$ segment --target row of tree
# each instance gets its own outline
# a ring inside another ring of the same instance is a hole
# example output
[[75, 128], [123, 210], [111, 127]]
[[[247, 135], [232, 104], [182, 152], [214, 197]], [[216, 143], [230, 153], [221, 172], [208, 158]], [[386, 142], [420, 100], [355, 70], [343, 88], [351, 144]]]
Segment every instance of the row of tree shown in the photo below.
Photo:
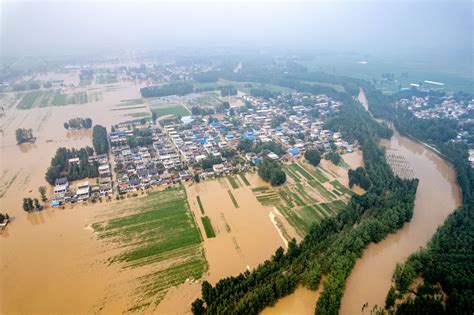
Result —
[[64, 123], [64, 128], [68, 130], [69, 129], [90, 129], [92, 126], [92, 120], [89, 118], [74, 118], [72, 119], [71, 119], [67, 122]]
[[22, 206], [24, 211], [28, 212], [41, 210], [42, 208], [42, 206], [37, 198], [31, 199], [33, 198], [24, 198], [23, 200], [23, 204]]
[[142, 97], [149, 98], [156, 97], [160, 97], [174, 95], [178, 95], [182, 96], [193, 92], [194, 89], [192, 84], [187, 83], [183, 82], [174, 82], [176, 83], [171, 83], [160, 86], [153, 86], [141, 88], [140, 90]]
[[100, 125], [95, 125], [93, 129], [93, 136], [92, 134], [93, 139], [92, 140], [94, 149], [97, 155], [102, 154], [108, 153], [109, 149], [109, 144], [107, 132], [106, 128]]

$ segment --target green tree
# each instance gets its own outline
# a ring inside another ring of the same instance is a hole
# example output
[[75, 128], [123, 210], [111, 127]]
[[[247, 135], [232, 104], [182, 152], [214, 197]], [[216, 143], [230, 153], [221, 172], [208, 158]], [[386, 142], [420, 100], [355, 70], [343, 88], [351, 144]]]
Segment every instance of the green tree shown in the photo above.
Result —
[[314, 166], [318, 166], [320, 162], [321, 158], [321, 156], [318, 150], [314, 149], [308, 149], [305, 153], [304, 155], [306, 160], [311, 164]]
[[108, 153], [109, 147], [106, 128], [100, 125], [95, 125], [93, 129], [93, 138], [92, 140], [94, 148], [96, 154], [101, 154]]
[[270, 184], [273, 186], [278, 186], [284, 184], [286, 181], [286, 176], [285, 172], [280, 168], [282, 167], [275, 168], [272, 172], [270, 179]]
[[44, 186], [40, 186], [38, 189], [39, 192], [41, 197], [41, 199], [44, 203], [47, 199], [46, 194], [46, 187]]

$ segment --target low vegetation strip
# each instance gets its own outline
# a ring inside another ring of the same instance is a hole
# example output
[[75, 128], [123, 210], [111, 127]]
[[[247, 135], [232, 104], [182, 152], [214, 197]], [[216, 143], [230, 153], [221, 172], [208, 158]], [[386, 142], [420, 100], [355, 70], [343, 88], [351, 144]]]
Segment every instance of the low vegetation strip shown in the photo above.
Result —
[[309, 181], [314, 180], [314, 178], [302, 167], [298, 164], [294, 163], [289, 165], [290, 168], [295, 171], [298, 172]]
[[240, 187], [236, 179], [232, 176], [227, 176], [227, 180], [228, 180], [233, 189], [238, 189]]
[[324, 183], [329, 181], [329, 180], [323, 173], [319, 168], [309, 167], [311, 166], [305, 166], [305, 169], [321, 183]]
[[204, 208], [203, 207], [202, 202], [200, 198], [200, 196], [195, 197], [197, 198], [197, 202], [199, 207], [202, 214], [205, 214]]
[[297, 183], [299, 183], [301, 180], [299, 176], [293, 171], [288, 167], [286, 166], [285, 165], [284, 169], [287, 175], [289, 175], [293, 180], [294, 181]]
[[231, 199], [233, 204], [235, 208], [239, 208], [239, 206], [234, 196], [230, 190], [227, 190], [228, 194], [229, 194], [230, 198]]
[[33, 91], [25, 94], [20, 102], [17, 107], [19, 109], [30, 109], [34, 106], [37, 101], [41, 96], [44, 93], [41, 91]]
[[213, 228], [211, 222], [210, 218], [206, 216], [202, 217], [201, 218], [202, 223], [204, 227], [204, 228], [207, 238], [213, 238], [216, 236]]
[[239, 175], [242, 180], [246, 186], [250, 186], [250, 184], [246, 177], [245, 178], [245, 174], [244, 173], [240, 173]]
[[308, 181], [308, 184], [312, 187], [316, 189], [327, 201], [330, 201], [334, 199], [337, 199], [337, 196], [327, 190], [322, 184], [317, 181]]
[[349, 189], [340, 183], [339, 181], [335, 180], [333, 181], [332, 181], [329, 183], [339, 191], [339, 192], [352, 196], [354, 193]]

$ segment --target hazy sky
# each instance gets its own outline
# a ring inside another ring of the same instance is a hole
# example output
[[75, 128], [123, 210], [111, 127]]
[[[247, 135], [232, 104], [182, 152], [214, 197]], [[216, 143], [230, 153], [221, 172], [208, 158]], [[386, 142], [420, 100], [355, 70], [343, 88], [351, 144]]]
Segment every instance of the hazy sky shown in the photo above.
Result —
[[473, 10], [471, 1], [343, 1], [317, 2], [223, 1], [219, 2], [153, 1], [114, 2], [68, 1], [33, 2], [2, 0], [1, 15], [0, 43], [3, 56], [20, 55], [79, 54], [127, 48], [154, 49], [188, 46], [211, 47], [248, 47], [307, 48], [329, 50], [354, 50], [366, 52], [424, 52], [428, 51], [444, 54], [460, 53], [472, 56], [473, 29]]

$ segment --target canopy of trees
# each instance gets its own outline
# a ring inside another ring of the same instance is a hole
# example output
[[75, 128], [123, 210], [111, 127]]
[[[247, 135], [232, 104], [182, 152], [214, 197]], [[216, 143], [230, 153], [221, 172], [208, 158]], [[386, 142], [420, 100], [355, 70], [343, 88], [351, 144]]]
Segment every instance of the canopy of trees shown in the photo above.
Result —
[[222, 163], [222, 159], [211, 154], [208, 158], [201, 161], [201, 165], [204, 170], [211, 169], [214, 165]]
[[74, 118], [64, 123], [65, 130], [70, 128], [73, 129], [88, 129], [92, 127], [92, 120], [89, 118]]
[[188, 83], [182, 82], [175, 82], [177, 83], [172, 83], [160, 86], [154, 86], [141, 88], [140, 90], [142, 97], [149, 98], [156, 97], [160, 97], [172, 95], [178, 95], [182, 96], [193, 92], [193, 85]]
[[93, 138], [92, 140], [94, 149], [96, 153], [97, 154], [101, 154], [108, 153], [109, 147], [109, 145], [106, 128], [100, 125], [95, 125], [93, 129]]
[[320, 162], [321, 158], [320, 152], [316, 149], [309, 149], [305, 152], [304, 156], [307, 161], [312, 165], [314, 166], [318, 166]]
[[369, 189], [371, 185], [371, 182], [367, 173], [363, 167], [359, 167], [354, 170], [350, 169], [348, 172], [349, 182], [349, 187], [351, 187], [351, 189], [354, 184], [358, 185], [365, 190]]
[[[89, 163], [88, 158], [89, 156], [93, 155], [94, 150], [90, 147], [82, 148], [78, 150], [74, 149], [67, 149], [62, 147], [57, 149], [55, 156], [51, 159], [51, 164], [46, 173], [45, 178], [50, 185], [54, 185], [57, 178], [64, 177], [71, 181], [80, 179], [98, 177], [98, 162]], [[69, 159], [78, 157], [80, 159], [78, 163], [70, 164]]]
[[221, 93], [221, 95], [222, 97], [229, 96], [237, 95], [238, 92], [236, 88], [232, 86], [228, 85], [230, 86], [222, 86], [219, 88]]
[[9, 220], [9, 216], [6, 212], [5, 214], [1, 213], [0, 214], [0, 224], [4, 223], [7, 220]]
[[33, 133], [31, 128], [29, 129], [18, 128], [15, 133], [16, 137], [17, 143], [20, 144], [34, 140]]
[[284, 184], [286, 181], [286, 175], [281, 166], [277, 163], [267, 158], [266, 157], [259, 166], [258, 171], [259, 176], [266, 182], [269, 182], [273, 186], [278, 186]]
[[340, 155], [336, 152], [332, 151], [329, 152], [324, 155], [325, 159], [330, 160], [333, 164], [338, 165], [341, 163], [342, 159]]

